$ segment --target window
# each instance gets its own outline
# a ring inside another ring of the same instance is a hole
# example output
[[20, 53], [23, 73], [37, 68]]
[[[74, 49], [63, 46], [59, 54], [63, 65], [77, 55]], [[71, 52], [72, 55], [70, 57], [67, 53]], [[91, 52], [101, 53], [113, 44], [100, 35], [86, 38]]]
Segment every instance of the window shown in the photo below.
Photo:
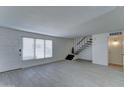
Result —
[[34, 59], [34, 39], [30, 38], [23, 38], [23, 60]]
[[45, 58], [52, 57], [52, 40], [45, 40]]
[[44, 40], [40, 39], [36, 39], [36, 49], [35, 54], [37, 59], [42, 58], [44, 58]]
[[53, 49], [52, 44], [52, 40], [46, 40], [40, 39], [28, 38], [24, 38], [22, 39], [23, 41], [23, 47], [22, 51], [23, 49], [23, 54], [21, 55], [23, 55], [22, 58], [23, 56], [23, 60], [38, 59], [44, 58], [48, 58], [53, 56], [52, 53], [52, 47]]

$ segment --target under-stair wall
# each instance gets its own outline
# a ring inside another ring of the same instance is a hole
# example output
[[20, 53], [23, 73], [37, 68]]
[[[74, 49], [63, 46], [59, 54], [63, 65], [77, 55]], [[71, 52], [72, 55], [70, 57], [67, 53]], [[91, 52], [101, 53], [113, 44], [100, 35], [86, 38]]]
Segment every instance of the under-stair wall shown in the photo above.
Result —
[[90, 46], [88, 47], [82, 51], [78, 54], [78, 59], [82, 59], [92, 61], [92, 46]]

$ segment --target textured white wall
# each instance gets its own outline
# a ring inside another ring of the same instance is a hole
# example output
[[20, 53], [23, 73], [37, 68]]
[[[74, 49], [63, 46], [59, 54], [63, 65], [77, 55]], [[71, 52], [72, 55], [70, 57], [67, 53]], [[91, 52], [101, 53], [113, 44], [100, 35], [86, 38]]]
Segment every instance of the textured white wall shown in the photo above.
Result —
[[[11, 29], [4, 28], [0, 28], [0, 72], [6, 71], [19, 68], [27, 67], [36, 65], [40, 65], [41, 64], [53, 62], [59, 60], [63, 60], [70, 51], [71, 47], [72, 49], [73, 40], [69, 39], [53, 37], [44, 35], [37, 34], [20, 31], [16, 31]], [[28, 37], [40, 38], [45, 39], [49, 39], [53, 40], [53, 58], [44, 59], [36, 60], [22, 61], [21, 57], [19, 55], [19, 48], [21, 48], [22, 44], [22, 40], [21, 40], [23, 36]]]

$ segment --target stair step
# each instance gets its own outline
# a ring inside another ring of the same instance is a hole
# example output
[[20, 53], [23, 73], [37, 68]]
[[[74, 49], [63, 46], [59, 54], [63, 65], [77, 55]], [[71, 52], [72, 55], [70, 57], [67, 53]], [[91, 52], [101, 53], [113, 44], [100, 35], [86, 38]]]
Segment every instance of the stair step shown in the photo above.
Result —
[[66, 58], [64, 59], [68, 60], [72, 60], [73, 59], [75, 55], [71, 54], [68, 54]]
[[93, 42], [91, 41], [86, 41], [89, 42]]

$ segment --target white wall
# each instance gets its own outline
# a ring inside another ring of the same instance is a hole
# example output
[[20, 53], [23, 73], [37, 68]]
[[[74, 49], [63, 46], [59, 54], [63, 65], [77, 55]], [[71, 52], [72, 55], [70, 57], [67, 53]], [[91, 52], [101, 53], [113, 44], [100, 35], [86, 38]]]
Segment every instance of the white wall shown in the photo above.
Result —
[[[22, 68], [36, 65], [47, 63], [53, 62], [59, 60], [63, 60], [70, 51], [70, 48], [71, 50], [73, 44], [73, 40], [69, 39], [53, 37], [44, 35], [37, 34], [31, 33], [20, 31], [16, 31], [12, 29], [2, 28], [0, 28], [0, 72], [6, 71], [14, 69]], [[49, 39], [53, 40], [53, 58], [36, 60], [22, 61], [21, 57], [19, 55], [19, 48], [21, 48], [22, 44], [22, 40], [21, 42], [22, 37], [32, 37], [36, 38]]]
[[88, 47], [80, 52], [78, 56], [79, 59], [91, 60], [92, 62], [92, 45]]
[[108, 38], [109, 34], [108, 33], [105, 33], [101, 34], [93, 35], [93, 42], [92, 49], [93, 47], [92, 51], [93, 63], [103, 65], [108, 65]]

